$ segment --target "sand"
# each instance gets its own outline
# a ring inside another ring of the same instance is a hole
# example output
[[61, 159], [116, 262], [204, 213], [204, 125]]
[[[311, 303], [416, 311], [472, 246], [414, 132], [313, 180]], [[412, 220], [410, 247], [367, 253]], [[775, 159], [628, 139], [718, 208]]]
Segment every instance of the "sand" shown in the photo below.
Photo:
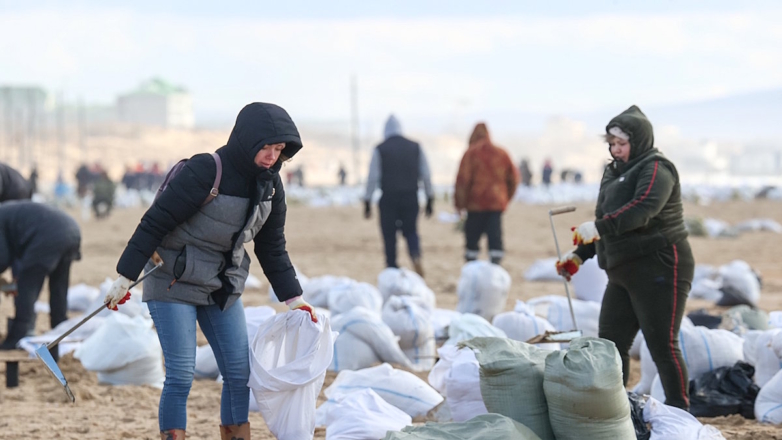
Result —
[[[98, 384], [96, 374], [85, 370], [78, 361], [67, 355], [60, 363], [76, 397], [75, 405], [68, 403], [61, 389], [39, 363], [21, 363], [20, 387], [8, 390], [0, 383], [0, 439], [37, 438], [78, 439], [104, 438], [158, 439], [157, 409], [160, 390], [144, 386], [110, 386]], [[288, 248], [293, 261], [306, 276], [341, 275], [372, 283], [385, 265], [376, 216], [370, 221], [363, 220], [361, 208], [311, 208], [294, 204], [289, 207], [287, 228]], [[507, 254], [503, 264], [512, 277], [513, 283], [505, 310], [511, 310], [516, 300], [551, 294], [564, 295], [562, 284], [525, 282], [523, 271], [537, 259], [554, 256], [555, 252], [546, 212], [549, 207], [513, 204], [503, 219]], [[761, 304], [764, 311], [782, 310], [782, 267], [779, 263], [781, 236], [767, 232], [752, 232], [733, 239], [691, 238], [697, 263], [720, 265], [735, 259], [743, 259], [762, 273], [764, 283]], [[83, 229], [82, 260], [72, 267], [71, 284], [84, 283], [96, 286], [106, 278], [115, 276], [116, 261], [143, 213], [141, 209], [117, 210], [108, 220], [83, 222], [74, 211]], [[422, 219], [420, 223], [426, 280], [437, 295], [438, 308], [456, 308], [456, 287], [462, 263], [463, 237], [451, 225]], [[218, 439], [220, 385], [208, 380], [194, 381], [188, 404], [188, 438]], [[707, 206], [685, 205], [686, 215], [720, 218], [731, 223], [756, 217], [768, 217], [782, 223], [782, 203], [765, 201], [720, 203]], [[718, 427], [727, 439], [782, 440], [782, 429], [735, 416], [702, 420]], [[556, 218], [561, 243], [568, 244], [569, 227], [590, 218], [592, 207], [581, 204], [577, 212]], [[268, 305], [267, 287], [261, 268], [254, 261], [251, 272], [265, 282], [260, 290], [245, 292], [243, 300], [246, 306]], [[254, 439], [273, 439], [259, 413], [250, 413]], [[0, 324], [13, 314], [12, 302], [4, 298], [0, 302]], [[688, 310], [704, 307], [717, 312], [720, 308], [703, 301], [688, 301]], [[48, 316], [40, 316], [37, 321], [38, 333], [48, 330]], [[411, 267], [404, 245], [400, 244], [400, 265]], [[632, 385], [639, 375], [638, 362], [634, 362]], [[315, 438], [325, 438], [325, 431], [317, 430]], [[336, 376], [329, 372], [325, 386]], [[5, 365], [0, 363], [0, 373], [4, 373]], [[280, 312], [285, 307], [273, 305]], [[200, 345], [206, 342], [200, 334]]]

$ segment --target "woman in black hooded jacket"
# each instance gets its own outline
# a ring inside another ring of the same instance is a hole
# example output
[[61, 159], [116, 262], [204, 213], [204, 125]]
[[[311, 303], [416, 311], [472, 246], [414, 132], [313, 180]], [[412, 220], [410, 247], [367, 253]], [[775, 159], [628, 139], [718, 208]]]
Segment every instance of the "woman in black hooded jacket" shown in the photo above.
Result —
[[694, 261], [684, 225], [679, 178], [676, 167], [655, 148], [652, 125], [638, 107], [633, 106], [611, 120], [606, 128], [606, 137], [613, 160], [606, 168], [602, 179], [595, 213], [596, 219], [574, 228], [574, 243], [578, 247], [557, 262], [557, 271], [568, 279], [585, 260], [597, 254], [599, 266], [605, 270], [609, 280], [603, 300], [599, 322], [599, 336], [614, 342], [622, 359], [624, 383], [627, 384], [629, 373], [629, 350], [637, 331], [641, 330], [659, 373], [666, 396], [666, 404], [685, 409], [689, 408], [687, 370], [679, 345], [678, 335], [686, 301], [693, 279]]
[[[284, 231], [286, 208], [284, 191], [279, 171], [284, 161], [294, 156], [303, 147], [297, 129], [285, 110], [273, 104], [253, 103], [242, 109], [226, 145], [216, 151], [217, 158], [207, 153], [193, 156], [175, 176], [142, 218], [117, 264], [118, 277], [105, 296], [108, 307], [115, 309], [127, 297], [130, 280], [136, 279], [143, 268], [152, 269], [154, 253], [163, 260], [163, 265], [144, 280], [143, 300], [148, 306], [158, 334], [165, 359], [166, 377], [159, 408], [159, 425], [162, 439], [185, 439], [186, 405], [195, 367], [197, 321], [211, 347], [224, 380], [221, 402], [221, 435], [223, 439], [238, 438], [249, 439], [248, 409], [249, 405], [249, 346], [244, 313], [240, 298], [249, 272], [250, 258], [244, 249], [244, 242], [254, 241], [254, 252], [279, 299], [294, 309], [303, 309], [317, 323], [313, 308], [301, 298], [302, 291], [286, 249]], [[221, 173], [218, 189], [211, 188]]]

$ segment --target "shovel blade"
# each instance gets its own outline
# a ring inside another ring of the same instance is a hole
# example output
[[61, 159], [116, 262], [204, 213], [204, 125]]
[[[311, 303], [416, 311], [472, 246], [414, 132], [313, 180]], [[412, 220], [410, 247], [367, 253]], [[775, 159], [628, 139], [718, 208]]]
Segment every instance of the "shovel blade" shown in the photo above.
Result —
[[60, 383], [71, 402], [75, 402], [75, 398], [69, 387], [64, 375], [49, 351], [47, 344], [43, 344], [35, 350], [36, 355], [44, 364], [46, 368], [59, 383]]

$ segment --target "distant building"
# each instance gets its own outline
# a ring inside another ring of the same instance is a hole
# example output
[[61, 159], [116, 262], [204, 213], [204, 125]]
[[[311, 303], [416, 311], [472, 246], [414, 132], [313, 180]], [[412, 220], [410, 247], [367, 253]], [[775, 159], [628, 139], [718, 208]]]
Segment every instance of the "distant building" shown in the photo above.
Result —
[[159, 78], [153, 78], [141, 84], [138, 89], [119, 97], [117, 103], [117, 115], [120, 122], [135, 124], [157, 126], [165, 128], [182, 128], [189, 129], [194, 127], [194, 116], [191, 96], [184, 88], [173, 85]]

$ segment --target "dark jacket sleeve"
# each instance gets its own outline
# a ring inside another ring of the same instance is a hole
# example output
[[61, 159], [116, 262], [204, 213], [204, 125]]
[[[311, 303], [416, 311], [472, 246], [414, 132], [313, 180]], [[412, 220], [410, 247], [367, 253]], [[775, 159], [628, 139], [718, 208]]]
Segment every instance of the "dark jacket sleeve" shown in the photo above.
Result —
[[117, 273], [135, 281], [145, 265], [165, 236], [200, 210], [202, 204], [208, 195], [213, 185], [216, 173], [216, 167], [213, 159], [207, 153], [195, 156], [188, 161], [182, 169], [171, 181], [166, 189], [147, 211], [142, 218], [117, 264]]
[[272, 201], [272, 211], [266, 222], [254, 239], [255, 246], [254, 251], [266, 276], [280, 301], [284, 301], [302, 294], [302, 289], [296, 275], [295, 270], [291, 262], [287, 251], [284, 230], [287, 208], [282, 180], [277, 176], [274, 183], [275, 191]]
[[639, 174], [636, 184], [634, 197], [627, 203], [615, 211], [604, 214], [602, 218], [596, 220], [595, 225], [600, 235], [619, 235], [644, 226], [661, 211], [671, 195], [676, 182], [673, 174], [664, 163], [657, 161], [650, 161]]
[[582, 262], [587, 260], [593, 257], [596, 253], [595, 242], [588, 244], [581, 244], [572, 252], [577, 255], [581, 258]]

